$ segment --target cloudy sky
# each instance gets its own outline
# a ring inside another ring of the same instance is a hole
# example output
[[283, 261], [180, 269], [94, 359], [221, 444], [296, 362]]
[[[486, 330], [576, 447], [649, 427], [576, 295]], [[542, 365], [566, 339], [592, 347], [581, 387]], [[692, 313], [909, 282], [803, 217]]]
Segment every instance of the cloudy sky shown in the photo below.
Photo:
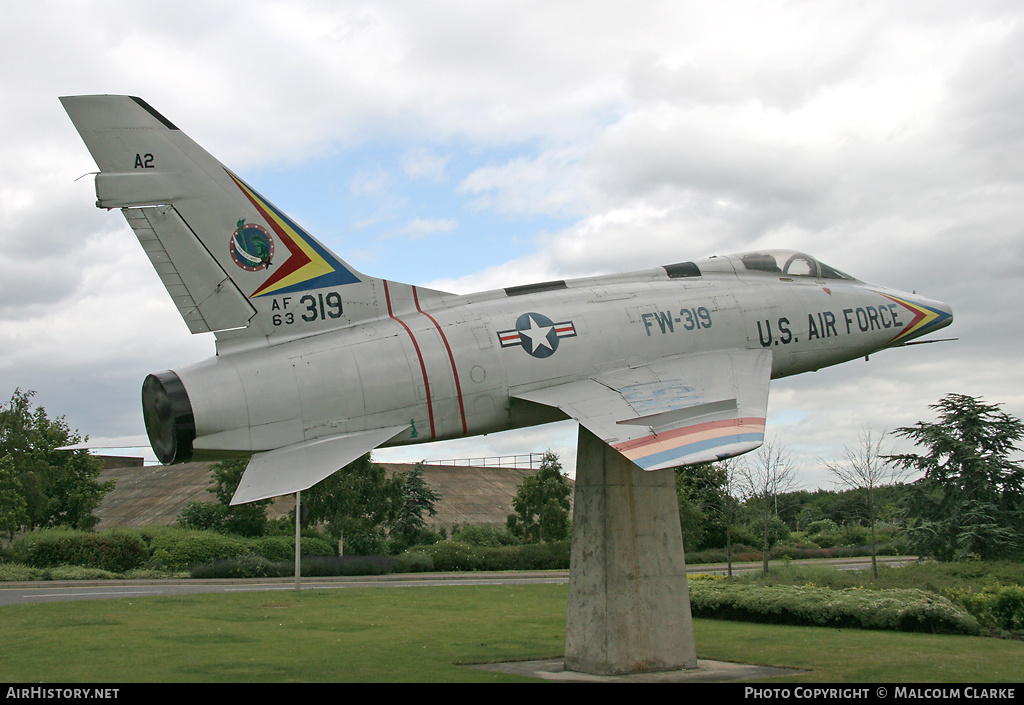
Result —
[[[0, 399], [19, 388], [36, 390], [36, 402], [94, 440], [144, 433], [138, 393], [144, 376], [212, 356], [212, 335], [190, 335], [122, 217], [94, 208], [93, 162], [57, 99], [62, 95], [118, 92], [142, 97], [359, 270], [372, 275], [459, 292], [633, 269], [763, 247], [800, 248], [857, 277], [945, 301], [954, 308], [956, 342], [910, 347], [773, 384], [768, 436], [791, 453], [804, 488], [832, 487], [819, 459], [836, 459], [864, 427], [876, 432], [935, 418], [928, 406], [950, 392], [974, 395], [1024, 417], [1024, 370], [1019, 358], [1024, 230], [1024, 6], [1015, 1], [643, 1], [342, 2], [43, 0], [6, 6], [0, 35]], [[574, 464], [575, 425], [567, 424], [375, 454], [382, 461], [555, 451]]]

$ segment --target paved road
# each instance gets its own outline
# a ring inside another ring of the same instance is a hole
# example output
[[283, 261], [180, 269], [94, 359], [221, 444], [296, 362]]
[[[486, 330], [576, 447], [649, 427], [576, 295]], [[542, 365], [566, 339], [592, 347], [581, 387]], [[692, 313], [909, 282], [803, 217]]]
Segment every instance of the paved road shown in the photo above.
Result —
[[[274, 578], [270, 579], [226, 580], [143, 580], [121, 581], [61, 581], [0, 583], [0, 606], [44, 602], [121, 598], [134, 598], [207, 593], [295, 591], [295, 578]], [[555, 584], [568, 582], [569, 571], [518, 571], [510, 572], [433, 573], [323, 578], [302, 578], [301, 590], [324, 589], [382, 588], [452, 585], [525, 584]], [[803, 564], [828, 564], [844, 569], [866, 569], [870, 567], [870, 558], [848, 558], [844, 559], [815, 559], [799, 562]], [[725, 564], [689, 566], [689, 573], [723, 574], [728, 570]], [[761, 569], [759, 563], [733, 563], [733, 573]], [[890, 566], [913, 562], [913, 558], [879, 557], [879, 561]]]

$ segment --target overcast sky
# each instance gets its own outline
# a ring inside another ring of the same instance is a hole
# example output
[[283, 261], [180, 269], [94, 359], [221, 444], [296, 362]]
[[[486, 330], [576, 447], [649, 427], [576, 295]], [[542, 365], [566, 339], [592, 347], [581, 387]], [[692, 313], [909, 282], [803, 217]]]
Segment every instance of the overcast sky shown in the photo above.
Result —
[[[1021, 314], [1024, 225], [1024, 5], [1017, 1], [609, 2], [598, 1], [296, 2], [39, 1], [5, 6], [0, 44], [0, 398], [19, 388], [36, 390], [36, 402], [94, 440], [143, 433], [139, 396], [144, 375], [197, 361], [215, 353], [212, 335], [191, 336], [122, 217], [94, 208], [93, 162], [57, 99], [63, 94], [116, 93], [139, 95], [359, 270], [376, 276], [458, 292], [633, 269], [764, 247], [800, 248], [861, 279], [937, 298], [953, 306], [955, 342], [909, 347], [772, 384], [768, 437], [792, 453], [802, 487], [833, 487], [819, 460], [838, 458], [863, 427], [876, 432], [935, 418], [929, 407], [947, 393], [970, 394], [1024, 417]], [[574, 464], [575, 424], [561, 425], [374, 454], [380, 461], [555, 451]]]

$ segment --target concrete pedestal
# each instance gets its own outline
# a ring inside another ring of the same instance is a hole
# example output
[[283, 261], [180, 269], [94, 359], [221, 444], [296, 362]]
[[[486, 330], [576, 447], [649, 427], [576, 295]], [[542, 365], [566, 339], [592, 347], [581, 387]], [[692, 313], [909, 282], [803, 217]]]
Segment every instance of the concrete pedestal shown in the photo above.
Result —
[[673, 470], [645, 472], [581, 426], [579, 434], [565, 656], [566, 670], [605, 675], [697, 668], [697, 663]]

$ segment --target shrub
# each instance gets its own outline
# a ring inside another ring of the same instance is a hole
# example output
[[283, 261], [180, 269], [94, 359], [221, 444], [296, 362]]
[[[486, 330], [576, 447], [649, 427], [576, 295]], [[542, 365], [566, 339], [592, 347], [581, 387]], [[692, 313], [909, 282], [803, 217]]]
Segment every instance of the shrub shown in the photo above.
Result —
[[689, 585], [692, 616], [780, 624], [959, 634], [977, 634], [981, 632], [978, 620], [946, 598], [920, 590], [867, 590], [854, 588], [839, 590], [802, 586], [762, 586], [700, 581]]
[[838, 534], [840, 530], [838, 525], [831, 519], [826, 518], [812, 522], [807, 528], [805, 533], [809, 536], [812, 536], [816, 534], [830, 534], [834, 535]]
[[429, 546], [417, 546], [414, 551], [428, 558], [436, 571], [482, 571], [569, 569], [570, 557], [570, 540], [510, 546], [472, 546], [452, 540], [448, 540]]
[[393, 572], [400, 573], [429, 572], [434, 571], [434, 564], [432, 558], [421, 551], [415, 550], [411, 550], [396, 556], [392, 559], [394, 564]]
[[283, 577], [294, 574], [294, 565], [286, 568], [284, 563], [271, 561], [259, 556], [246, 555], [237, 557], [213, 561], [209, 563], [193, 565], [190, 572], [192, 578], [199, 579], [206, 579]]
[[151, 543], [153, 564], [169, 569], [187, 569], [196, 564], [207, 564], [219, 559], [237, 558], [251, 553], [245, 540], [209, 531], [168, 530], [155, 532], [152, 536]]
[[506, 529], [498, 529], [487, 526], [467, 525], [454, 533], [452, 540], [469, 545], [494, 547], [518, 544], [519, 540]]
[[11, 581], [25, 581], [46, 580], [50, 577], [45, 569], [35, 568], [19, 563], [14, 563], [10, 564], [0, 564], [0, 582]]
[[521, 546], [514, 550], [516, 558], [514, 569], [523, 570], [551, 570], [568, 569], [570, 565], [571, 547], [571, 540], [564, 540], [538, 544], [529, 544]]
[[417, 547], [416, 551], [428, 557], [432, 561], [435, 571], [473, 571], [481, 569], [482, 562], [479, 557], [479, 552], [467, 545], [447, 540], [428, 546]]
[[1015, 634], [1024, 633], [1024, 587], [1017, 585], [1006, 586], [998, 585], [989, 585], [978, 591], [971, 589], [951, 589], [944, 591], [952, 600], [961, 605], [985, 627], [1000, 632], [1009, 632]]
[[71, 566], [58, 566], [48, 569], [47, 573], [50, 580], [108, 580], [117, 579], [120, 575], [101, 569], [73, 565]]
[[25, 534], [16, 539], [11, 548], [12, 559], [16, 562], [39, 568], [44, 568], [62, 565], [76, 565], [89, 566], [112, 572], [122, 572], [139, 567], [148, 559], [149, 550], [141, 535], [133, 531], [116, 531], [97, 533], [59, 529], [50, 529]]
[[[247, 555], [193, 566], [190, 572], [192, 578], [232, 578], [236, 579], [255, 578], [288, 577], [294, 575], [294, 560], [273, 561], [260, 556]], [[310, 556], [302, 559], [300, 569], [302, 577], [376, 575], [391, 573], [393, 563], [390, 559], [374, 556]]]
[[[249, 540], [249, 550], [252, 554], [261, 556], [272, 561], [294, 560], [295, 547], [294, 536], [278, 536], [266, 536]], [[301, 548], [302, 556], [322, 556], [331, 557], [336, 556], [336, 550], [331, 543], [321, 538], [302, 535], [301, 540]]]
[[863, 526], [859, 524], [848, 524], [843, 526], [840, 533], [841, 545], [848, 546], [861, 546], [870, 543], [871, 536], [869, 528]]
[[[378, 556], [333, 556], [329, 557], [321, 556], [313, 556], [301, 559], [301, 575], [316, 576], [347, 576], [370, 575], [383, 575], [392, 572], [394, 562], [390, 559]], [[293, 574], [295, 565], [293, 561], [289, 574]]]

